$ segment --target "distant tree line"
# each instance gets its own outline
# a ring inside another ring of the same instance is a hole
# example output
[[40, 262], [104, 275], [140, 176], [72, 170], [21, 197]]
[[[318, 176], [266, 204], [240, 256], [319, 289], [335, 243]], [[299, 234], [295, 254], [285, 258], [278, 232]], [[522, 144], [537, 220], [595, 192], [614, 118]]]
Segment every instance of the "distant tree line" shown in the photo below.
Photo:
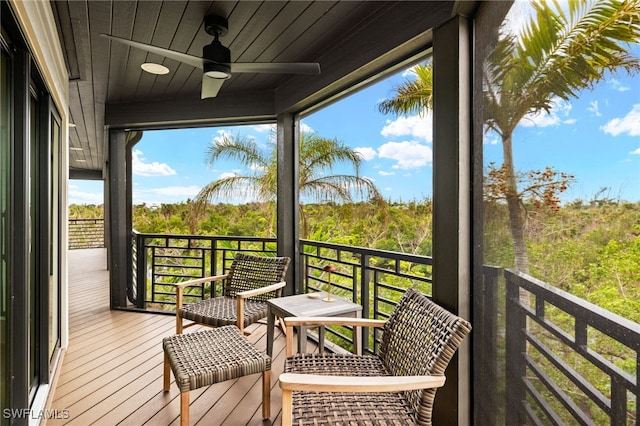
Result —
[[[524, 233], [531, 259], [530, 271], [531, 275], [622, 316], [640, 323], [640, 202], [634, 203], [595, 199], [589, 202], [578, 200], [560, 207], [534, 204], [527, 205], [527, 226]], [[303, 238], [320, 241], [430, 256], [432, 255], [432, 204], [430, 198], [419, 201], [388, 203], [384, 209], [368, 202], [311, 204], [303, 206], [308, 223], [308, 233]], [[208, 205], [195, 224], [190, 213], [197, 202], [189, 202], [156, 206], [136, 205], [133, 209], [133, 225], [138, 232], [150, 233], [276, 237], [275, 209], [271, 203], [250, 203], [237, 205], [220, 203]], [[509, 228], [508, 208], [504, 202], [486, 202], [484, 210], [484, 264], [513, 268], [515, 263]], [[102, 217], [102, 206], [74, 206], [70, 207], [71, 217]]]

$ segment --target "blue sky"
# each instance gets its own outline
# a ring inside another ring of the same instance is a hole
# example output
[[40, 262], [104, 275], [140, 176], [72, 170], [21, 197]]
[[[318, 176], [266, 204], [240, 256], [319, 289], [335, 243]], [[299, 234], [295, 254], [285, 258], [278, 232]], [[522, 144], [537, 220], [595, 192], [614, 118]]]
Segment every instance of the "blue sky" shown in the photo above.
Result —
[[[517, 170], [526, 171], [550, 166], [575, 176], [576, 182], [562, 196], [563, 201], [590, 200], [603, 188], [601, 196], [617, 200], [640, 201], [640, 76], [611, 75], [593, 90], [586, 90], [569, 102], [557, 100], [551, 112], [528, 117], [520, 123], [513, 136], [514, 160]], [[327, 138], [336, 138], [361, 153], [364, 159], [361, 175], [372, 180], [387, 199], [394, 201], [420, 200], [431, 196], [432, 174], [432, 115], [398, 117], [379, 113], [376, 107], [380, 100], [393, 96], [393, 88], [412, 75], [404, 71], [373, 85], [304, 118], [303, 129]], [[205, 159], [206, 147], [224, 132], [253, 138], [265, 150], [274, 149], [272, 125], [261, 125], [154, 131], [147, 131], [134, 150], [133, 202], [152, 204], [181, 202], [193, 198], [206, 183], [230, 174], [246, 174], [251, 171], [240, 169], [237, 163], [221, 161], [208, 168]], [[73, 180], [69, 185], [69, 204], [102, 204], [102, 182]], [[484, 143], [484, 162], [502, 163], [502, 144], [497, 136], [487, 134]], [[245, 202], [247, 197], [239, 195], [236, 199], [213, 201]], [[640, 47], [636, 46], [633, 54], [640, 57]]]

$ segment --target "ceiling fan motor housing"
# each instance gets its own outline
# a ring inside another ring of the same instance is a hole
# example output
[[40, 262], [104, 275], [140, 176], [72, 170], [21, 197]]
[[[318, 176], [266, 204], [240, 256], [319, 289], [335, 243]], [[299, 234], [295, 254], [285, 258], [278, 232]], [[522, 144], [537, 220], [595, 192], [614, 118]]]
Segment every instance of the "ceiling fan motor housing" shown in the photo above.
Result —
[[209, 77], [223, 79], [229, 78], [231, 75], [230, 62], [231, 62], [230, 55], [230, 50], [224, 46], [219, 41], [215, 40], [212, 43], [203, 47], [203, 67], [204, 71]]
[[215, 15], [209, 15], [205, 17], [204, 23], [205, 31], [215, 37], [212, 43], [203, 47], [203, 63], [204, 73], [211, 78], [222, 79], [228, 79], [231, 75], [230, 65], [231, 59], [230, 50], [224, 46], [219, 41], [219, 37], [225, 35], [228, 30], [228, 22], [225, 18]]

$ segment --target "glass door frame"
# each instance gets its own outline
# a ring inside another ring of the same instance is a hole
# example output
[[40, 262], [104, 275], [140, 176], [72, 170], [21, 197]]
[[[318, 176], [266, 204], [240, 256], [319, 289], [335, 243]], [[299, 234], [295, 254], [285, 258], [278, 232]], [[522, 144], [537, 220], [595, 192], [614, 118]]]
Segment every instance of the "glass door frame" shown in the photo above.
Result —
[[[10, 409], [24, 417], [27, 409], [43, 409], [60, 351], [62, 315], [61, 304], [61, 260], [63, 253], [61, 242], [63, 225], [60, 221], [65, 216], [58, 210], [65, 207], [61, 201], [63, 180], [62, 168], [64, 163], [62, 155], [64, 131], [61, 118], [20, 29], [9, 3], [0, 2], [3, 50], [10, 55], [8, 75], [11, 92], [6, 104], [11, 132], [6, 149], [7, 158], [5, 175], [8, 176], [7, 211], [5, 219], [7, 235], [6, 258], [7, 265], [6, 284], [6, 353], [2, 354], [7, 381], [3, 388], [2, 411]], [[55, 326], [57, 331], [54, 351], [49, 350], [50, 279], [58, 290]], [[6, 418], [0, 415], [0, 424], [11, 422], [21, 423], [29, 418]], [[32, 276], [35, 299], [31, 299], [29, 277]], [[30, 347], [30, 334], [35, 331], [35, 348]], [[34, 324], [30, 327], [30, 309], [33, 309]], [[54, 128], [57, 132], [58, 145], [54, 146]], [[31, 351], [35, 351], [34, 363], [29, 362]], [[37, 380], [32, 383], [32, 376], [37, 376]]]

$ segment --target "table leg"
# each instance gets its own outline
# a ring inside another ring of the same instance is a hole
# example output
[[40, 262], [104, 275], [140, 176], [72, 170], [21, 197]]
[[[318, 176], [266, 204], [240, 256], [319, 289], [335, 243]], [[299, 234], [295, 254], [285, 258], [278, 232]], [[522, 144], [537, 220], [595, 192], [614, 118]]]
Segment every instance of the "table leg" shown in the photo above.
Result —
[[267, 355], [271, 357], [273, 350], [274, 331], [275, 325], [275, 316], [270, 307], [269, 306], [267, 317]]
[[321, 354], [324, 353], [325, 347], [324, 343], [325, 337], [325, 327], [323, 326], [319, 326], [318, 329], [318, 337], [319, 351]]
[[299, 326], [301, 327], [298, 327], [298, 337], [297, 335], [298, 343], [298, 353], [305, 353], [306, 351], [307, 335], [307, 327], [303, 326]]

